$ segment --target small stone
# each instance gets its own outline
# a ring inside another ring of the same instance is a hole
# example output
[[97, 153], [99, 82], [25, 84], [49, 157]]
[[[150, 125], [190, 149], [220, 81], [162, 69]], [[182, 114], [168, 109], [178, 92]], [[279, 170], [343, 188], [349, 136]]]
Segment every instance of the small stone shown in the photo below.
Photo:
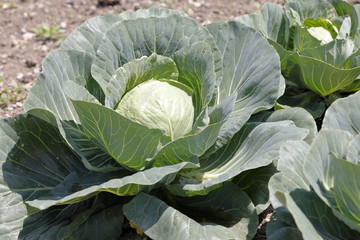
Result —
[[46, 45], [42, 45], [44, 46], [41, 46], [41, 50], [45, 52], [46, 52], [48, 51], [48, 47]]
[[65, 6], [66, 5], [70, 7], [73, 5], [74, 5], [74, 0], [66, 0], [65, 2]]
[[28, 15], [32, 18], [33, 18], [38, 15], [37, 14], [36, 12], [32, 12]]
[[60, 23], [61, 28], [65, 29], [67, 26], [67, 22], [64, 21]]
[[33, 73], [38, 74], [40, 73], [40, 68], [34, 68], [33, 71]]
[[36, 35], [33, 33], [27, 32], [22, 35], [22, 36], [25, 41], [27, 41], [33, 39]]
[[19, 107], [23, 107], [23, 104], [20, 102], [16, 102], [16, 106]]
[[24, 78], [24, 74], [22, 73], [18, 73], [16, 77], [16, 79], [21, 80]]

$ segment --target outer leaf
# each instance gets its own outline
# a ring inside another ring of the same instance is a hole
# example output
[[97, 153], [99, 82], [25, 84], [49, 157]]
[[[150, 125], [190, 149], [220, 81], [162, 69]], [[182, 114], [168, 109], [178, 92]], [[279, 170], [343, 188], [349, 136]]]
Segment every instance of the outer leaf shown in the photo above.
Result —
[[24, 201], [31, 200], [44, 196], [53, 196], [60, 197], [66, 195], [71, 189], [76, 187], [77, 180], [90, 172], [82, 165], [80, 160], [65, 143], [57, 129], [44, 121], [30, 115], [23, 114], [16, 117], [3, 120], [0, 123], [0, 130], [6, 138], [4, 142], [1, 146], [3, 152], [7, 154], [2, 159], [2, 167], [3, 177], [2, 181], [14, 192], [21, 194]]
[[153, 189], [165, 184], [166, 185], [172, 182], [179, 171], [185, 168], [193, 168], [197, 165], [190, 163], [183, 163], [160, 167], [155, 167], [145, 171], [126, 176], [109, 176], [109, 173], [105, 173], [109, 180], [105, 181], [106, 180], [95, 182], [95, 177], [93, 173], [91, 179], [86, 175], [87, 181], [77, 182], [78, 189], [73, 189], [71, 193], [66, 196], [61, 198], [57, 197], [50, 197], [34, 200], [26, 203], [38, 209], [45, 209], [53, 205], [70, 204], [83, 201], [103, 191], [112, 193], [121, 196], [130, 196], [138, 194], [140, 192], [149, 192]]
[[286, 195], [286, 199], [289, 210], [293, 215], [296, 223], [303, 235], [304, 239], [309, 239], [320, 240], [324, 239], [335, 240], [339, 239], [354, 240], [359, 239], [360, 233], [350, 229], [342, 222], [333, 215], [331, 210], [314, 192], [310, 192], [300, 189], [298, 189]]
[[360, 134], [357, 134], [354, 139], [350, 142], [347, 150], [347, 154], [346, 159], [347, 161], [355, 164], [359, 164], [360, 162], [360, 151], [359, 153], [360, 145]]
[[[25, 102], [24, 107], [26, 111], [33, 110], [37, 108], [48, 110], [50, 112], [42, 111], [36, 111], [32, 113], [38, 117], [53, 124], [57, 124], [62, 135], [71, 146], [82, 158], [88, 168], [92, 170], [103, 171], [113, 171], [119, 169], [119, 165], [115, 166], [115, 161], [100, 149], [88, 139], [79, 125], [79, 120], [76, 112], [68, 96], [74, 99], [95, 102], [99, 101], [103, 102], [104, 98], [103, 93], [97, 82], [93, 79], [90, 73], [91, 65], [93, 61], [93, 57], [87, 53], [71, 50], [57, 50], [50, 53], [44, 61], [42, 66], [43, 70], [37, 82], [31, 90], [29, 96]], [[98, 97], [98, 101], [90, 97]], [[53, 120], [54, 116], [56, 120]]]
[[[318, 47], [314, 48], [306, 49], [300, 52], [301, 55], [315, 58], [331, 65], [338, 68], [344, 68], [345, 64], [345, 63], [349, 57], [353, 54], [354, 46], [352, 42], [352, 40], [348, 39], [344, 40], [340, 39], [335, 39], [335, 40], [325, 45]], [[357, 65], [355, 68], [358, 67]]]
[[330, 206], [334, 203], [333, 200], [334, 195], [332, 193], [334, 186], [335, 171], [334, 158], [341, 158], [345, 159], [347, 152], [347, 147], [352, 139], [353, 139], [352, 135], [346, 132], [338, 130], [323, 129], [318, 135], [311, 147], [310, 153], [308, 155], [305, 162], [304, 168], [304, 172], [307, 178], [311, 184], [315, 191], [320, 197], [324, 201]]
[[332, 4], [335, 9], [338, 16], [350, 16], [351, 20], [351, 36], [353, 37], [356, 33], [358, 27], [359, 21], [359, 19], [355, 9], [354, 6], [353, 6], [346, 2], [341, 0], [330, 0], [328, 1]]
[[221, 79], [221, 73], [222, 69], [221, 62], [221, 57], [214, 41], [208, 32], [189, 18], [178, 15], [173, 15], [166, 17], [156, 17], [140, 18], [132, 20], [127, 20], [116, 23], [107, 31], [99, 45], [97, 52], [97, 57], [92, 67], [92, 74], [99, 83], [103, 89], [105, 88], [118, 68], [135, 59], [145, 56], [149, 56], [154, 53], [168, 57], [170, 57], [178, 50], [199, 41], [204, 41], [210, 45], [214, 58], [215, 70], [218, 79]]
[[309, 145], [302, 141], [289, 141], [280, 148], [280, 157], [278, 163], [278, 169], [281, 173], [276, 174], [270, 179], [269, 186], [270, 198], [271, 202], [275, 209], [283, 206], [287, 207], [287, 205], [284, 194], [288, 193], [296, 189], [303, 189], [310, 190], [310, 185], [308, 181], [305, 176], [303, 168], [305, 156], [306, 156], [310, 149]]
[[277, 209], [276, 210], [273, 214], [272, 214], [270, 222], [266, 225], [266, 236], [268, 240], [286, 240], [290, 239], [295, 240], [303, 240], [302, 234], [298, 228], [297, 228], [293, 218], [290, 212], [286, 209], [282, 207]]
[[[347, 146], [351, 145], [351, 141], [355, 138], [349, 133], [344, 131], [331, 129], [323, 129], [313, 143], [304, 165], [305, 174], [311, 185], [320, 198], [331, 208], [335, 216], [342, 220], [351, 228], [360, 232], [360, 226], [358, 217], [356, 215], [360, 210], [357, 199], [360, 191], [356, 185], [359, 181], [359, 175], [355, 173], [358, 171], [358, 167], [354, 163], [354, 167], [348, 167], [345, 163], [339, 162], [339, 159], [346, 159], [347, 153]], [[344, 169], [344, 172], [338, 172]]]
[[298, 64], [299, 68], [298, 72], [294, 75], [298, 76], [297, 84], [302, 85], [313, 91], [318, 93], [323, 96], [326, 96], [336, 91], [346, 87], [354, 82], [354, 81], [360, 73], [360, 67], [355, 68], [351, 69], [340, 69], [322, 61], [312, 58], [313, 57], [302, 56], [297, 53], [293, 53], [290, 58], [294, 64]]
[[122, 204], [113, 200], [109, 194], [107, 195], [104, 194], [99, 197], [93, 198], [80, 203], [68, 205], [52, 207], [46, 210], [41, 211], [27, 218], [24, 223], [24, 226], [20, 234], [19, 239], [38, 239], [40, 240], [55, 239], [119, 239], [122, 233], [122, 225], [123, 221]]
[[61, 46], [61, 49], [74, 49], [86, 52], [95, 55], [99, 44], [106, 31], [115, 23], [119, 21], [132, 19], [152, 17], [167, 17], [173, 15], [180, 15], [186, 17], [186, 15], [181, 11], [171, 10], [155, 7], [147, 9], [143, 9], [136, 11], [127, 11], [120, 14], [116, 16], [114, 15], [108, 15], [96, 17], [88, 20], [83, 24], [74, 30], [65, 40]]
[[268, 185], [270, 178], [277, 172], [276, 167], [272, 164], [264, 167], [261, 167], [243, 172], [237, 176], [232, 180], [241, 190], [248, 194], [255, 206], [258, 215], [268, 208], [270, 204], [269, 198], [269, 194]]
[[235, 100], [235, 95], [230, 96], [222, 102], [214, 107], [212, 109], [208, 115], [209, 119], [209, 124], [200, 128], [194, 130], [188, 134], [165, 145], [159, 150], [153, 158], [154, 162], [154, 166], [161, 166], [171, 164], [175, 164], [180, 162], [185, 161], [193, 157], [199, 157], [203, 155], [216, 141], [221, 127], [232, 112]]
[[11, 151], [14, 144], [13, 140], [7, 136], [3, 136], [4, 132], [0, 128], [0, 140], [1, 144], [0, 151], [0, 239], [9, 240], [16, 239], [23, 226], [23, 222], [27, 215], [27, 210], [25, 204], [23, 203], [21, 195], [15, 192], [12, 192], [8, 185], [4, 180], [4, 176], [3, 165], [8, 155]]
[[[131, 202], [125, 205], [123, 209], [126, 217], [133, 222], [149, 236], [154, 239], [164, 240], [171, 239], [177, 240], [184, 239], [196, 239], [200, 240], [204, 239], [250, 239], [245, 236], [249, 233], [246, 231], [243, 233], [240, 226], [235, 225], [233, 230], [223, 226], [210, 223], [206, 223], [200, 224], [153, 196], [142, 193], [134, 198]], [[241, 206], [234, 206], [235, 202], [231, 200], [219, 204], [229, 210], [238, 211]], [[235, 196], [238, 199], [243, 197], [236, 192]], [[144, 211], [138, 211], [138, 209], [144, 209]], [[235, 207], [238, 209], [232, 209]]]
[[[1, 152], [6, 153], [1, 155], [3, 178], [1, 184], [5, 183], [14, 192], [21, 194], [23, 200], [33, 207], [42, 210], [57, 204], [66, 204], [79, 202], [87, 199], [97, 194], [101, 191], [105, 191], [120, 195], [134, 195], [141, 191], [148, 191], [157, 187], [163, 183], [170, 183], [174, 178], [177, 172], [186, 167], [194, 167], [194, 164], [186, 163], [159, 168], [155, 168], [128, 176], [129, 172], [120, 171], [109, 173], [101, 173], [91, 172], [84, 167], [81, 161], [66, 144], [56, 128], [42, 120], [32, 116], [23, 114], [13, 119], [8, 119], [0, 121], [0, 135], [2, 140], [6, 140], [1, 146]], [[18, 203], [18, 198], [14, 197], [14, 201], [10, 205]], [[9, 191], [5, 187], [4, 192]], [[19, 215], [21, 212], [19, 208]]]
[[352, 95], [347, 98], [339, 99], [332, 104], [328, 109], [325, 114], [323, 122], [322, 128], [330, 128], [348, 131], [349, 132], [354, 135], [360, 134], [360, 121], [359, 123], [360, 115], [360, 92]]
[[116, 112], [112, 110], [97, 104], [81, 101], [73, 101], [73, 105], [78, 113], [83, 128], [88, 137], [97, 145], [111, 156], [124, 167], [137, 170], [144, 167], [146, 163], [146, 159], [152, 157], [156, 152], [159, 146], [161, 137], [163, 137], [163, 133], [157, 129], [151, 129], [129, 120]]
[[[300, 21], [300, 23], [304, 22], [306, 20], [304, 19], [312, 18], [316, 19], [322, 17], [324, 17], [330, 19], [336, 16], [336, 12], [332, 5], [327, 2], [328, 1], [318, 0], [311, 0], [309, 1], [289, 1], [285, 4], [284, 9], [285, 7], [287, 17], [293, 22]], [[295, 16], [293, 15], [296, 14]]]
[[177, 194], [180, 192], [191, 195], [198, 194], [203, 194], [202, 191], [207, 188], [228, 180], [247, 170], [253, 169], [268, 165], [274, 160], [278, 158], [278, 150], [285, 141], [292, 140], [298, 140], [304, 138], [306, 133], [303, 129], [297, 128], [288, 122], [279, 122], [275, 123], [265, 123], [255, 127], [255, 125], [245, 125], [234, 137], [230, 142], [221, 149], [209, 156], [200, 160], [201, 167], [186, 173], [180, 178], [180, 183], [168, 187]]
[[288, 87], [288, 88], [284, 95], [278, 99], [278, 102], [274, 109], [281, 109], [289, 107], [300, 107], [304, 109], [310, 113], [314, 119], [316, 119], [322, 117], [325, 111], [325, 104], [323, 98], [316, 93], [311, 91], [305, 91], [304, 93], [302, 89], [298, 89], [298, 85], [293, 87]]
[[[44, 61], [42, 65], [43, 70], [37, 82], [31, 90], [24, 106], [26, 111], [36, 108], [42, 108], [50, 111], [61, 120], [65, 120], [78, 122], [78, 117], [70, 101], [67, 97], [67, 93], [65, 87], [70, 81], [84, 87], [95, 80], [91, 78], [90, 69], [93, 59], [92, 55], [73, 50], [58, 50], [50, 53]], [[80, 91], [76, 94], [80, 98], [88, 96], [87, 90], [86, 92], [84, 88]]]
[[359, 200], [360, 192], [359, 178], [360, 174], [360, 163], [352, 163], [347, 161], [343, 159], [335, 159], [335, 170], [334, 189], [336, 202], [340, 212], [352, 221], [346, 221], [351, 228], [352, 222], [358, 226], [357, 230], [360, 231], [360, 204]]
[[309, 112], [308, 112], [302, 108], [296, 107], [294, 108], [287, 108], [275, 111], [267, 120], [267, 122], [273, 122], [286, 120], [290, 120], [294, 122], [296, 126], [300, 128], [304, 128], [309, 130], [308, 136], [304, 139], [307, 143], [311, 144], [317, 133], [317, 128], [316, 123], [314, 119]]
[[[252, 239], [256, 232], [258, 224], [258, 217], [253, 204], [245, 192], [241, 191], [237, 186], [230, 182], [226, 182], [222, 187], [215, 190], [204, 196], [184, 197], [176, 197], [176, 204], [181, 206], [180, 209], [191, 218], [201, 223], [204, 222], [213, 222], [230, 228], [238, 234], [238, 237], [242, 239]], [[224, 198], [224, 196], [231, 196], [231, 198]]]
[[288, 41], [289, 35], [288, 24], [284, 14], [283, 8], [277, 4], [266, 2], [260, 10], [254, 13], [249, 14], [238, 17], [236, 20], [258, 31], [266, 38], [278, 43], [283, 46], [286, 46]]
[[217, 22], [206, 26], [213, 36], [219, 48], [223, 55], [223, 79], [219, 87], [219, 101], [235, 93], [237, 94], [234, 110], [229, 119], [222, 128], [215, 148], [217, 149], [226, 144], [243, 125], [250, 118], [251, 114], [261, 109], [266, 109], [272, 107], [281, 93], [278, 90], [283, 88], [284, 83], [281, 78], [279, 58], [275, 51], [259, 33], [252, 29], [238, 22]]

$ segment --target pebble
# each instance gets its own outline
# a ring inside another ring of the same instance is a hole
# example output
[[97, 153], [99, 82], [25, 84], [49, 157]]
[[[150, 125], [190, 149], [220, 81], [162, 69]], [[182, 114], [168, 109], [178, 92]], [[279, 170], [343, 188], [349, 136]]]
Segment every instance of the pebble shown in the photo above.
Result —
[[67, 26], [67, 22], [64, 21], [60, 23], [61, 28], [65, 29]]
[[18, 73], [16, 77], [16, 79], [21, 80], [24, 78], [24, 74], [22, 73]]
[[33, 73], [38, 74], [40, 73], [40, 68], [34, 68], [33, 71]]
[[41, 46], [41, 50], [45, 52], [46, 52], [48, 51], [48, 47], [46, 45], [42, 45], [44, 46]]
[[30, 32], [27, 32], [22, 35], [22, 36], [25, 41], [27, 41], [33, 39], [36, 35], [35, 34]]

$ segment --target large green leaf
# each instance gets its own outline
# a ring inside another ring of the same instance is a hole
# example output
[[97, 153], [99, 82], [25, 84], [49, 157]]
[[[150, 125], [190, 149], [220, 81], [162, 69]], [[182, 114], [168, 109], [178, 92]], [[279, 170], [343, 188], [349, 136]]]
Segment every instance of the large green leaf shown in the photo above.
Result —
[[[148, 191], [163, 184], [170, 183], [174, 178], [177, 172], [186, 167], [195, 167], [195, 164], [185, 163], [157, 168], [152, 168], [148, 170], [130, 175], [131, 173], [124, 171], [119, 171], [108, 173], [102, 173], [92, 172], [85, 168], [81, 160], [67, 145], [62, 138], [58, 130], [53, 126], [42, 120], [30, 115], [24, 114], [16, 117], [3, 120], [0, 123], [0, 138], [4, 141], [1, 146], [1, 151], [2, 177], [1, 181], [2, 185], [6, 184], [8, 188], [4, 187], [4, 195], [1, 197], [6, 197], [9, 189], [16, 193], [21, 194], [22, 199], [27, 202], [31, 206], [42, 210], [57, 204], [67, 204], [79, 202], [87, 199], [97, 194], [101, 191], [106, 191], [118, 195], [134, 195], [141, 191]], [[14, 200], [10, 205], [17, 204], [17, 196], [15, 195], [9, 198]], [[18, 212], [21, 213], [21, 205]]]
[[335, 9], [338, 16], [349, 16], [351, 20], [351, 31], [350, 33], [352, 38], [356, 33], [358, 28], [359, 21], [359, 18], [355, 9], [354, 6], [353, 6], [345, 1], [339, 0], [329, 0], [329, 1], [333, 6]]
[[269, 184], [270, 200], [275, 209], [279, 208], [283, 205], [287, 207], [285, 199], [284, 194], [288, 193], [296, 189], [303, 189], [310, 190], [310, 185], [304, 174], [303, 166], [305, 157], [308, 152], [310, 148], [308, 144], [303, 141], [289, 141], [280, 148], [280, 155], [278, 163], [278, 170], [281, 172], [276, 174], [270, 179]]
[[[94, 58], [89, 54], [73, 50], [57, 50], [52, 52], [47, 56], [42, 65], [43, 72], [41, 74], [37, 82], [32, 88], [26, 101], [24, 107], [26, 111], [36, 108], [42, 108], [50, 111], [57, 117], [62, 120], [73, 121], [78, 122], [78, 117], [70, 101], [67, 97], [67, 90], [72, 89], [65, 86], [71, 82], [84, 87], [88, 84], [93, 81], [90, 71], [90, 68]], [[77, 98], [84, 98], [87, 100], [88, 93], [85, 87], [81, 91], [77, 92]]]
[[290, 71], [294, 71], [291, 76], [297, 76], [297, 78], [293, 79], [298, 85], [302, 85], [311, 90], [321, 95], [322, 96], [326, 96], [334, 92], [346, 87], [355, 81], [360, 73], [360, 67], [349, 69], [341, 69], [320, 60], [311, 57], [299, 55], [298, 53], [293, 53], [287, 60], [293, 62], [294, 66], [298, 65], [298, 68], [294, 68]]
[[341, 99], [336, 100], [328, 109], [325, 114], [323, 122], [322, 128], [330, 128], [342, 130], [347, 131], [354, 135], [360, 134], [360, 91], [348, 97]]
[[309, 112], [299, 107], [290, 108], [286, 107], [285, 109], [281, 109], [276, 111], [270, 115], [270, 117], [265, 121], [270, 122], [274, 122], [279, 121], [290, 120], [294, 122], [297, 127], [307, 129], [309, 132], [307, 136], [304, 140], [308, 143], [311, 144], [317, 133], [317, 128], [316, 123], [314, 119]]
[[340, 39], [335, 39], [335, 40], [329, 43], [319, 47], [314, 48], [310, 48], [300, 51], [300, 55], [311, 57], [322, 61], [340, 69], [344, 68], [345, 67], [345, 63], [349, 57], [353, 54], [354, 46], [352, 42], [353, 41], [348, 39], [344, 40]]
[[150, 192], [152, 189], [157, 188], [163, 185], [170, 184], [174, 179], [177, 173], [181, 170], [187, 168], [193, 168], [197, 166], [195, 164], [183, 162], [179, 164], [160, 167], [155, 167], [145, 171], [136, 173], [132, 175], [123, 176], [114, 176], [114, 174], [109, 176], [109, 172], [105, 175], [111, 180], [94, 182], [94, 173], [91, 173], [92, 177], [84, 176], [87, 178], [87, 182], [77, 182], [78, 189], [73, 189], [71, 193], [62, 198], [56, 197], [51, 197], [29, 201], [26, 203], [38, 209], [45, 209], [54, 205], [67, 204], [71, 204], [85, 200], [101, 192], [109, 192], [119, 196], [130, 196], [138, 194], [140, 192]]
[[[255, 210], [250, 200], [241, 190], [231, 183], [224, 184], [224, 188], [220, 189], [209, 194], [208, 196], [185, 199], [179, 203], [187, 206], [192, 210], [188, 213], [201, 221], [200, 223], [168, 205], [164, 202], [150, 195], [142, 193], [137, 196], [129, 203], [125, 205], [123, 209], [126, 217], [133, 222], [150, 237], [154, 239], [164, 240], [171, 239], [187, 239], [191, 240], [210, 239], [251, 239], [256, 232], [257, 218]], [[232, 198], [225, 198], [222, 196], [231, 194]], [[209, 214], [202, 214], [201, 210], [206, 210]], [[223, 224], [216, 224], [216, 220]], [[143, 208], [143, 212], [138, 210]]]
[[80, 239], [84, 240], [89, 239], [119, 239], [122, 233], [122, 226], [124, 217], [122, 210], [122, 204], [109, 194], [100, 194], [100, 195], [91, 199], [78, 203], [69, 205], [57, 206], [52, 207], [46, 210], [41, 211], [29, 217], [24, 221], [24, 225], [18, 239], [37, 239], [41, 240], [54, 239]]
[[316, 38], [310, 34], [310, 33], [306, 28], [299, 26], [294, 26], [293, 28], [292, 26], [293, 34], [293, 46], [294, 50], [301, 51], [308, 49], [312, 49], [312, 48], [320, 46], [321, 42], [321, 41]]
[[257, 126], [254, 124], [245, 125], [233, 138], [229, 143], [210, 156], [200, 159], [200, 167], [191, 171], [182, 173], [179, 181], [181, 182], [167, 187], [176, 194], [185, 195], [189, 195], [204, 194], [209, 187], [214, 187], [219, 184], [230, 179], [247, 170], [253, 169], [268, 165], [278, 158], [279, 149], [285, 141], [294, 140], [300, 140], [306, 136], [307, 131], [296, 127], [290, 122], [278, 122], [274, 123], [264, 123]]
[[[359, 203], [360, 189], [359, 183], [360, 177], [360, 162], [355, 163], [347, 161], [343, 159], [335, 159], [335, 173], [334, 186], [335, 198], [340, 212], [347, 217], [358, 226], [357, 230], [360, 231], [360, 201]], [[360, 138], [358, 138], [358, 145], [360, 141]], [[359, 161], [359, 157], [355, 160]]]
[[278, 109], [282, 109], [290, 107], [300, 107], [309, 112], [314, 119], [318, 119], [318, 118], [322, 117], [326, 109], [325, 108], [325, 103], [322, 97], [321, 98], [318, 94], [311, 91], [296, 91], [296, 87], [292, 88], [293, 91], [290, 90], [291, 86], [286, 93], [280, 98], [279, 99], [277, 104], [275, 107], [278, 111]]
[[22, 228], [24, 219], [27, 217], [27, 210], [25, 205], [22, 200], [22, 196], [16, 192], [12, 192], [8, 185], [4, 180], [3, 164], [8, 155], [12, 150], [14, 143], [11, 137], [4, 135], [0, 128], [0, 140], [1, 144], [0, 151], [0, 217], [0, 239], [9, 240], [16, 239], [18, 235]]
[[23, 201], [32, 200], [44, 196], [56, 196], [58, 197], [66, 195], [72, 188], [76, 188], [77, 180], [90, 172], [83, 166], [81, 161], [66, 144], [56, 128], [40, 119], [26, 114], [11, 118], [5, 119], [0, 122], [0, 131], [4, 136], [4, 142], [1, 146], [5, 154], [1, 160], [2, 164], [3, 180], [9, 187], [13, 191], [22, 195]]
[[255, 206], [258, 215], [268, 208], [270, 204], [269, 198], [269, 194], [268, 185], [270, 178], [277, 172], [276, 168], [272, 163], [270, 165], [249, 170], [241, 173], [232, 180], [237, 186], [249, 196]]
[[355, 240], [360, 238], [360, 233], [356, 231], [352, 230], [341, 221], [333, 215], [331, 210], [314, 192], [298, 189], [286, 194], [287, 205], [295, 220], [297, 226], [303, 234], [304, 239], [309, 239], [320, 240], [324, 239], [335, 240], [341, 239], [346, 240]]
[[276, 209], [274, 213], [272, 215], [270, 221], [266, 226], [266, 236], [267, 240], [289, 240], [287, 239], [296, 240], [303, 240], [302, 234], [298, 228], [297, 228], [293, 218], [291, 214], [288, 210], [283, 207], [281, 207]]
[[[175, 203], [179, 208], [181, 212], [182, 212], [191, 218], [199, 222], [214, 222], [214, 223], [229, 227], [238, 233], [239, 237], [248, 239], [252, 239], [256, 232], [256, 229], [258, 225], [258, 218], [256, 210], [251, 200], [246, 193], [242, 191], [231, 182], [226, 182], [222, 187], [215, 190], [204, 196], [182, 197], [175, 197]], [[232, 198], [225, 198], [223, 197], [231, 194]]]
[[[312, 149], [304, 142], [294, 141], [286, 143], [280, 150], [280, 157], [278, 165], [280, 172], [272, 177], [269, 184], [270, 196], [271, 201], [276, 210], [281, 209], [283, 205], [289, 210], [302, 234], [304, 239], [356, 239], [360, 234], [352, 230], [334, 215], [332, 209], [325, 204], [311, 189], [310, 182], [306, 177], [310, 174], [305, 162], [306, 157]], [[298, 232], [293, 223], [289, 222], [282, 218], [281, 221], [268, 228], [272, 234], [283, 236], [283, 231], [288, 231], [289, 234], [294, 233], [298, 236]], [[317, 137], [314, 142], [316, 145]], [[319, 167], [317, 163], [315, 167]]]
[[107, 84], [108, 84], [118, 68], [131, 61], [145, 56], [149, 56], [154, 53], [164, 56], [170, 57], [177, 51], [198, 41], [204, 41], [209, 44], [214, 58], [214, 68], [217, 75], [217, 81], [221, 80], [221, 73], [222, 69], [221, 60], [221, 55], [214, 41], [209, 33], [203, 28], [190, 19], [186, 17], [174, 14], [167, 17], [151, 17], [126, 20], [116, 23], [108, 29], [99, 45], [97, 52], [97, 56], [92, 67], [92, 74], [104, 90]]
[[223, 56], [223, 79], [219, 87], [219, 91], [218, 102], [235, 93], [237, 94], [234, 110], [229, 118], [222, 128], [215, 148], [218, 149], [228, 142], [234, 135], [245, 123], [250, 118], [251, 114], [259, 110], [271, 108], [279, 96], [283, 94], [279, 89], [282, 89], [284, 85], [283, 79], [281, 78], [279, 57], [276, 52], [261, 35], [254, 30], [238, 22], [216, 22], [207, 26], [207, 28], [213, 36]]
[[193, 100], [193, 104], [195, 108], [195, 116], [197, 116], [204, 107], [208, 105], [214, 94], [215, 89], [217, 82], [213, 54], [210, 45], [204, 42], [198, 42], [191, 45], [192, 46], [187, 46], [179, 50], [174, 53], [173, 58], [179, 70], [179, 76], [178, 81], [183, 83], [190, 87], [194, 91]]
[[249, 14], [238, 17], [236, 20], [258, 31], [266, 38], [278, 43], [283, 46], [287, 46], [289, 38], [289, 33], [287, 20], [284, 14], [283, 8], [276, 4], [268, 2], [264, 4], [262, 8], [258, 11], [254, 13]]
[[[304, 172], [312, 187], [317, 194], [332, 210], [334, 215], [344, 222], [351, 228], [360, 232], [360, 222], [358, 216], [360, 209], [357, 199], [360, 193], [360, 189], [356, 186], [359, 180], [359, 166], [358, 159], [351, 161], [351, 159], [346, 159], [348, 155], [348, 149], [354, 146], [352, 142], [355, 140], [357, 144], [354, 147], [359, 146], [360, 138], [356, 138], [346, 131], [331, 129], [323, 129], [314, 141], [308, 154], [304, 166]], [[349, 161], [344, 163], [343, 161]]]
[[110, 155], [119, 163], [124, 167], [137, 170], [142, 168], [145, 166], [147, 158], [151, 158], [157, 151], [162, 137], [164, 136], [161, 130], [148, 128], [132, 121], [124, 117], [116, 112], [101, 105], [82, 101], [73, 101], [73, 104], [80, 118], [81, 124], [84, 131], [91, 140], [104, 151]]
[[293, 26], [295, 22], [299, 24], [303, 23], [306, 19], [311, 18], [318, 19], [316, 18], [324, 17], [330, 19], [337, 16], [336, 12], [334, 8], [331, 4], [324, 0], [307, 0], [303, 1], [288, 1], [284, 6], [286, 14], [290, 21]]
[[106, 31], [115, 23], [119, 21], [132, 19], [152, 17], [167, 17], [173, 15], [180, 15], [186, 17], [185, 13], [181, 11], [165, 9], [157, 7], [147, 9], [143, 9], [136, 11], [126, 11], [118, 15], [108, 15], [92, 18], [88, 20], [76, 29], [67, 37], [63, 43], [60, 48], [63, 49], [74, 49], [86, 52], [90, 54], [95, 55], [100, 42]]
[[156, 154], [153, 158], [154, 163], [153, 166], [159, 166], [171, 164], [175, 164], [180, 162], [189, 160], [190, 158], [202, 156], [216, 141], [221, 127], [232, 112], [235, 100], [235, 95], [232, 95], [219, 104], [212, 108], [209, 113], [206, 112], [204, 113], [208, 119], [209, 122], [203, 126], [194, 129], [188, 134], [176, 140], [164, 145]]
[[[76, 112], [69, 98], [92, 102], [104, 102], [104, 94], [98, 84], [92, 77], [90, 73], [91, 65], [93, 61], [93, 57], [87, 53], [71, 50], [57, 50], [50, 53], [44, 61], [42, 67], [43, 71], [36, 83], [30, 91], [29, 95], [24, 105], [25, 111], [33, 110], [33, 114], [40, 118], [53, 124], [57, 124], [62, 135], [71, 146], [82, 159], [88, 168], [92, 170], [103, 171], [113, 171], [121, 167], [115, 165], [115, 161], [94, 144], [87, 138], [79, 124], [79, 120]], [[44, 111], [34, 110], [38, 108], [44, 109]], [[55, 117], [56, 120], [51, 120]]]

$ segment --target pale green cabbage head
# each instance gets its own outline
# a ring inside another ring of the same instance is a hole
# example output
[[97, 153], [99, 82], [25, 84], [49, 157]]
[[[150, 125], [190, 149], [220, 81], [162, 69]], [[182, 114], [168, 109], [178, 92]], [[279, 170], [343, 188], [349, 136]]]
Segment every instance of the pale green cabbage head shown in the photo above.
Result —
[[194, 109], [191, 96], [183, 90], [171, 84], [171, 82], [155, 80], [149, 80], [138, 85], [128, 92], [121, 100], [116, 110], [118, 112], [125, 117], [150, 128], [160, 129], [173, 140], [177, 139], [189, 132], [192, 128], [194, 117]]

